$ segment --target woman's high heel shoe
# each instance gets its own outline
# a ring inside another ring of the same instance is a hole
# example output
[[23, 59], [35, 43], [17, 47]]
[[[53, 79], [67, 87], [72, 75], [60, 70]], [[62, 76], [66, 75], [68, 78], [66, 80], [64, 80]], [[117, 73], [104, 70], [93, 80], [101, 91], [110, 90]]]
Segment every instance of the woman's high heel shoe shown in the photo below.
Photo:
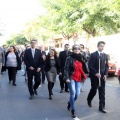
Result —
[[68, 111], [70, 111], [70, 106], [71, 108], [70, 102], [68, 102], [68, 106], [67, 107]]

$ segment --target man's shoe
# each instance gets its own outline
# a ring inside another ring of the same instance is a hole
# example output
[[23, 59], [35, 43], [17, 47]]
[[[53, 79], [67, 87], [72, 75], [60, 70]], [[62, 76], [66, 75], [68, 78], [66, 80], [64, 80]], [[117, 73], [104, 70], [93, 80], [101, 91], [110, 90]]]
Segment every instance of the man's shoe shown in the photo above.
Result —
[[91, 101], [90, 103], [88, 100], [88, 106], [91, 107], [92, 107]]
[[108, 113], [103, 109], [99, 109], [99, 111], [103, 113]]
[[63, 93], [63, 89], [61, 89], [60, 93]]
[[13, 84], [13, 86], [17, 86], [17, 84]]
[[34, 99], [34, 95], [32, 95], [28, 98], [31, 100]]
[[38, 90], [34, 89], [34, 93], [37, 95], [38, 95], [37, 91]]
[[50, 96], [49, 95], [49, 99], [52, 100], [52, 97]]
[[65, 90], [65, 92], [69, 92], [69, 90]]

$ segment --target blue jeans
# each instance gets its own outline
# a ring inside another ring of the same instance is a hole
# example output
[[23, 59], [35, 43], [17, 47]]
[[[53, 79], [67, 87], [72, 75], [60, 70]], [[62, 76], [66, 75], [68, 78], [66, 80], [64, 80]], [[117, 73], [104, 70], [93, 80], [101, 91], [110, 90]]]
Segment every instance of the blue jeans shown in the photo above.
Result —
[[79, 96], [81, 91], [82, 83], [80, 82], [76, 82], [76, 81], [72, 79], [70, 82], [69, 84], [68, 82], [68, 86], [70, 91], [70, 101], [69, 101], [71, 105], [71, 109], [74, 110], [75, 110], [75, 108], [74, 104], [77, 99]]

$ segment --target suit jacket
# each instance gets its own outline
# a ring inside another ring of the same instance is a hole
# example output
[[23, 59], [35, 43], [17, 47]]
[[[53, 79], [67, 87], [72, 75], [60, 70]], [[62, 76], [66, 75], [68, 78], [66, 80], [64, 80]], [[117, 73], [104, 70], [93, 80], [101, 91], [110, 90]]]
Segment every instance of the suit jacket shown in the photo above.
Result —
[[64, 72], [64, 68], [66, 60], [67, 57], [70, 56], [71, 52], [69, 51], [68, 50], [68, 55], [66, 55], [66, 51], [61, 51], [59, 55], [59, 61], [60, 71], [63, 72]]
[[[92, 53], [89, 60], [88, 65], [90, 72], [90, 77], [93, 76], [95, 76], [98, 72], [99, 74], [99, 54], [97, 50], [96, 52]], [[101, 63], [100, 61], [101, 66], [100, 67], [100, 71], [102, 76], [107, 75], [108, 75], [108, 59], [106, 54], [104, 53], [103, 52]]]
[[41, 52], [40, 50], [41, 54], [41, 55], [45, 55], [46, 57], [46, 52], [44, 51]]
[[24, 60], [26, 67], [26, 68], [28, 71], [31, 66], [36, 70], [38, 69], [36, 68], [42, 68], [42, 57], [39, 49], [35, 49], [35, 52], [34, 57], [33, 59], [31, 48], [26, 50], [25, 51], [24, 56]]

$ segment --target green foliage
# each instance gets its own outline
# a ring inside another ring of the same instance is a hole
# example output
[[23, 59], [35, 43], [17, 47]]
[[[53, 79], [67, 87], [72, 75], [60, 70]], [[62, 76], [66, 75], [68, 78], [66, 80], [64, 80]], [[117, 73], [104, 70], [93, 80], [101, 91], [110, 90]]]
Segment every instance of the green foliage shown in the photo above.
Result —
[[83, 30], [84, 31], [93, 36], [100, 35], [116, 33], [120, 27], [120, 4], [120, 0], [61, 0], [40, 0], [42, 1], [44, 6], [48, 11], [48, 12], [51, 17], [51, 19], [49, 16], [51, 22], [51, 26], [53, 26], [53, 31], [66, 34], [70, 36], [73, 32], [77, 32], [82, 34]]
[[12, 35], [10, 39], [7, 41], [7, 45], [15, 45], [15, 44], [19, 45], [23, 45], [29, 42], [24, 36], [23, 34], [19, 34], [15, 35]]

